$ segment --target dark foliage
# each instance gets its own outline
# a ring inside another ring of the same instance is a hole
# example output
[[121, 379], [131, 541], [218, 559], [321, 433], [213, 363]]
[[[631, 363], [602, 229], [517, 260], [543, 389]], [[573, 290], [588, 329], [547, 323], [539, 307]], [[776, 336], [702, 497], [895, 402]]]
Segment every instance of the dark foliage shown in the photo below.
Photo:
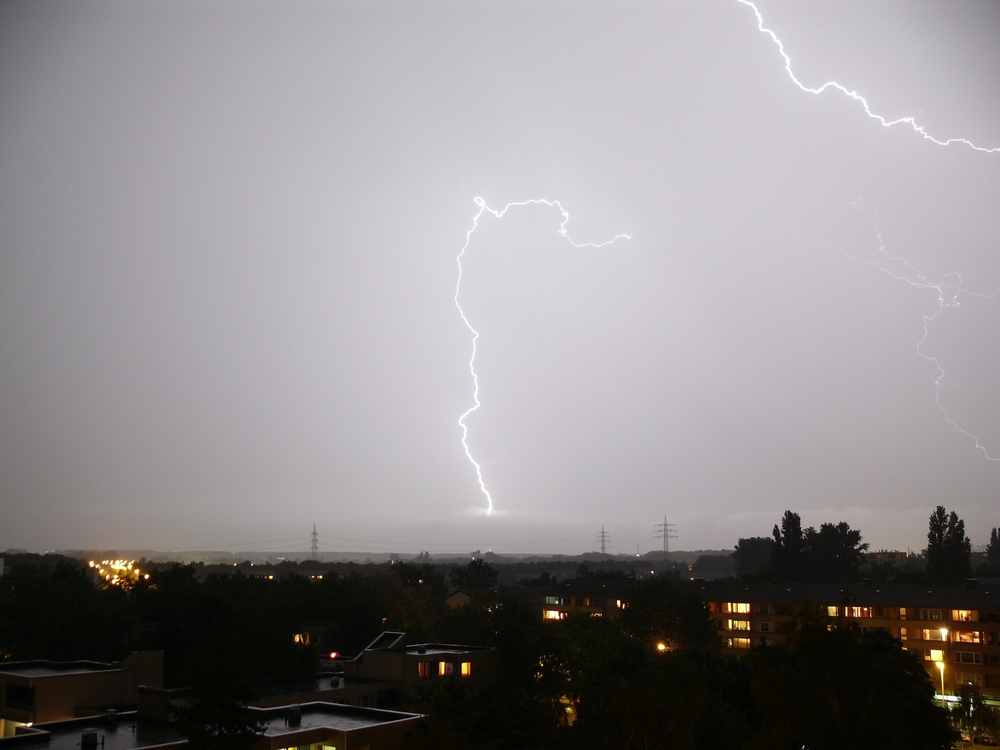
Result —
[[929, 518], [927, 557], [927, 575], [934, 579], [946, 581], [963, 580], [971, 575], [971, 543], [965, 532], [964, 521], [960, 519], [953, 510], [949, 515], [943, 506], [938, 506]]
[[492, 589], [496, 586], [498, 577], [498, 570], [481, 559], [473, 559], [464, 567], [454, 566], [449, 575], [452, 585], [456, 588], [470, 593]]
[[842, 627], [830, 628], [812, 607], [802, 606], [786, 647], [758, 647], [748, 658], [754, 700], [760, 713], [760, 732], [753, 747], [795, 750], [804, 746], [817, 750], [843, 750], [851, 748], [950, 748], [954, 736], [944, 710], [932, 703], [933, 686], [917, 657], [902, 650], [887, 632], [876, 630], [861, 634], [859, 630]]
[[739, 538], [732, 556], [735, 563], [737, 574], [744, 577], [767, 577], [771, 574], [772, 556], [772, 549], [775, 543], [773, 539], [768, 537]]
[[771, 566], [774, 573], [784, 580], [825, 581], [831, 582], [855, 580], [864, 561], [864, 553], [868, 548], [868, 544], [862, 542], [861, 532], [851, 528], [846, 522], [821, 524], [819, 530], [811, 527], [802, 531], [800, 515], [786, 510], [781, 522], [781, 527], [774, 527], [771, 551]]

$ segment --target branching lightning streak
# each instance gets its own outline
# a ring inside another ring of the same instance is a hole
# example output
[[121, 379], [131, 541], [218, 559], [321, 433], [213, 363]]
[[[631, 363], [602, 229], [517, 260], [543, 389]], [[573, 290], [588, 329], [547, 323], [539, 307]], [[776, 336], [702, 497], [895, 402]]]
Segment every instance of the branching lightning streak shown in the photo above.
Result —
[[[947, 423], [974, 442], [976, 448], [990, 461], [1000, 461], [1000, 456], [991, 456], [977, 436], [960, 426], [951, 416], [941, 400], [941, 388], [945, 378], [945, 371], [937, 357], [924, 351], [923, 347], [928, 337], [931, 323], [947, 309], [960, 306], [959, 296], [963, 293], [978, 297], [995, 298], [1000, 290], [991, 295], [979, 294], [963, 288], [961, 275], [954, 271], [946, 274], [936, 283], [925, 278], [918, 268], [902, 257], [890, 257], [886, 251], [876, 206], [875, 211], [879, 253], [889, 262], [900, 262], [907, 268], [906, 275], [895, 272], [880, 263], [856, 258], [839, 249], [847, 257], [860, 264], [874, 266], [897, 280], [918, 288], [933, 290], [937, 293], [938, 301], [937, 309], [931, 314], [923, 316], [923, 333], [915, 349], [920, 356], [934, 364], [938, 374], [935, 380], [935, 403], [942, 412]], [[887, 128], [899, 124], [907, 124], [924, 139], [939, 145], [963, 144], [976, 151], [987, 153], [1000, 153], [1000, 147], [988, 148], [978, 146], [964, 138], [950, 138], [943, 141], [932, 136], [911, 117], [906, 117], [890, 120], [872, 111], [868, 102], [863, 96], [835, 81], [829, 81], [816, 88], [807, 86], [800, 81], [792, 70], [791, 58], [785, 51], [783, 44], [774, 31], [764, 26], [763, 16], [752, 0], [736, 0], [754, 10], [757, 19], [759, 31], [768, 35], [777, 46], [780, 54], [784, 60], [786, 72], [794, 84], [804, 92], [819, 95], [829, 88], [835, 89], [862, 105], [867, 115]], [[864, 210], [863, 198], [853, 204], [854, 209]]]
[[759, 31], [768, 35], [776, 45], [785, 63], [785, 70], [790, 78], [803, 92], [819, 95], [829, 88], [836, 89], [848, 97], [860, 103], [869, 117], [878, 121], [885, 127], [889, 127], [900, 124], [908, 124], [917, 133], [925, 139], [942, 146], [946, 146], [956, 143], [963, 144], [977, 151], [988, 153], [1000, 152], [1000, 147], [988, 148], [978, 146], [965, 138], [950, 138], [946, 140], [940, 140], [930, 135], [922, 126], [918, 125], [913, 117], [904, 117], [893, 120], [888, 120], [872, 111], [867, 100], [854, 90], [849, 89], [836, 81], [829, 81], [817, 88], [808, 87], [798, 79], [792, 70], [791, 59], [785, 51], [783, 44], [774, 31], [764, 26], [763, 16], [752, 0], [738, 0], [736, 1], [751, 8], [757, 17]]
[[510, 208], [540, 204], [558, 209], [562, 217], [558, 233], [576, 249], [589, 248], [598, 249], [611, 244], [620, 239], [631, 239], [631, 235], [626, 233], [620, 234], [602, 243], [576, 243], [569, 235], [566, 228], [569, 221], [569, 213], [564, 209], [559, 201], [552, 201], [545, 199], [533, 199], [525, 201], [508, 203], [503, 209], [498, 210], [490, 208], [482, 197], [475, 197], [474, 202], [478, 209], [466, 236], [466, 240], [457, 257], [458, 273], [454, 301], [464, 323], [472, 335], [472, 352], [469, 362], [469, 368], [474, 384], [473, 405], [461, 415], [458, 422], [462, 429], [462, 443], [466, 456], [475, 468], [480, 488], [488, 503], [486, 513], [491, 515], [494, 509], [492, 497], [485, 484], [482, 472], [482, 467], [473, 457], [467, 441], [468, 433], [467, 418], [480, 408], [478, 376], [474, 367], [479, 333], [471, 324], [459, 302], [459, 298], [462, 278], [462, 259], [468, 249], [473, 235], [483, 214], [487, 212], [500, 220]]
[[[932, 314], [922, 316], [923, 332], [917, 344], [916, 350], [919, 355], [934, 365], [938, 374], [935, 380], [935, 403], [953, 429], [971, 439], [977, 449], [990, 461], [1000, 461], [1000, 455], [992, 457], [976, 435], [963, 428], [954, 420], [941, 400], [941, 388], [947, 374], [936, 355], [925, 353], [923, 347], [930, 333], [930, 324], [947, 309], [960, 307], [959, 294], [983, 298], [996, 298], [1000, 289], [989, 295], [975, 292], [964, 288], [961, 275], [954, 271], [945, 274], [939, 283], [928, 280], [918, 268], [904, 258], [889, 256], [883, 238], [876, 202], [874, 223], [878, 241], [878, 252], [889, 262], [899, 262], [907, 268], [905, 274], [896, 272], [878, 262], [856, 258], [837, 246], [838, 250], [849, 259], [857, 263], [877, 268], [895, 280], [904, 282], [916, 288], [933, 290], [937, 295], [937, 307]], [[856, 210], [865, 211], [863, 197], [851, 204]]]

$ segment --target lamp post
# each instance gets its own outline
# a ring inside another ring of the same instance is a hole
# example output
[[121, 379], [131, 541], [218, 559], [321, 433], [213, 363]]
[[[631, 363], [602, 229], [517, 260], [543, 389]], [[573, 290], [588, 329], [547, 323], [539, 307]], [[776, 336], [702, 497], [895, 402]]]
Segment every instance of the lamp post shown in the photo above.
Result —
[[943, 699], [945, 693], [945, 686], [944, 679], [945, 665], [943, 661], [935, 662], [940, 671], [941, 679], [941, 694]]

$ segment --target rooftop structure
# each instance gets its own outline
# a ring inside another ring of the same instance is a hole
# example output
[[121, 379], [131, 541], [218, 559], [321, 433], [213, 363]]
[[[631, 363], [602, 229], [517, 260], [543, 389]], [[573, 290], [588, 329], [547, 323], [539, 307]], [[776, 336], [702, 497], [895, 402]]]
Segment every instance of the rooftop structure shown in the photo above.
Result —
[[493, 648], [452, 644], [432, 643], [408, 644], [406, 633], [387, 631], [380, 635], [355, 658], [344, 663], [344, 676], [372, 680], [394, 681], [408, 687], [420, 680], [453, 675], [477, 684], [488, 678], [495, 668], [497, 653]]
[[125, 710], [136, 706], [139, 685], [160, 687], [163, 679], [163, 651], [134, 652], [119, 664], [88, 661], [57, 662], [43, 660], [5, 663], [0, 666], [0, 736], [11, 736], [18, 726], [70, 719], [102, 712], [108, 709]]
[[[401, 750], [409, 745], [408, 738], [416, 723], [423, 716], [419, 714], [314, 702], [305, 704], [250, 709], [264, 724], [264, 733], [249, 750], [284, 750], [291, 748], [323, 746], [340, 750], [366, 747], [370, 750]], [[187, 741], [172, 724], [139, 716], [133, 712], [46, 723], [19, 727], [16, 735], [0, 740], [2, 750], [97, 750], [140, 750], [154, 747], [158, 750], [179, 750], [187, 746]]]

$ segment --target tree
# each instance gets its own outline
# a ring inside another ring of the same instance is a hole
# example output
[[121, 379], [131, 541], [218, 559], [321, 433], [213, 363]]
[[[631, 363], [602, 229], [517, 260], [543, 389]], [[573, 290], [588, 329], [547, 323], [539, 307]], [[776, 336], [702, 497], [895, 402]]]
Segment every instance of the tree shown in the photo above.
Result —
[[708, 650], [717, 649], [719, 643], [716, 625], [704, 603], [695, 592], [682, 590], [675, 582], [659, 577], [633, 589], [622, 619], [626, 630], [651, 645], [660, 642], [676, 648], [698, 648]]
[[995, 527], [991, 530], [990, 541], [986, 548], [987, 563], [994, 574], [1000, 572], [1000, 530]]
[[489, 590], [495, 588], [498, 578], [498, 570], [482, 559], [473, 559], [464, 567], [454, 566], [449, 575], [452, 585], [459, 589], [471, 592]]
[[953, 725], [963, 734], [974, 740], [986, 736], [995, 739], [1000, 731], [1000, 711], [986, 703], [977, 685], [967, 684], [961, 686], [958, 692], [959, 701], [951, 707], [951, 717]]
[[794, 580], [802, 577], [805, 565], [805, 553], [806, 543], [802, 529], [800, 516], [787, 509], [781, 521], [780, 529], [776, 524], [773, 530], [773, 546], [771, 552], [771, 560], [774, 571], [779, 577], [790, 580]]
[[930, 576], [943, 580], [952, 581], [967, 578], [971, 573], [971, 543], [965, 532], [964, 523], [953, 510], [949, 515], [943, 506], [938, 506], [929, 518], [927, 558], [927, 569]]
[[811, 608], [803, 607], [788, 636], [788, 646], [760, 646], [747, 657], [752, 678], [752, 691], [760, 718], [760, 736], [749, 747], [788, 750], [806, 747], [815, 750], [840, 750], [844, 748], [921, 748], [946, 750], [956, 737], [949, 726], [947, 712], [933, 703], [934, 688], [918, 657], [903, 650], [888, 632], [876, 629], [862, 634], [859, 629], [842, 627], [828, 628], [829, 623]]
[[749, 538], [740, 538], [735, 546], [735, 550], [732, 555], [736, 568], [737, 574], [743, 576], [766, 576], [771, 570], [772, 552], [775, 542], [769, 537], [751, 537]]
[[220, 681], [215, 684], [202, 686], [197, 690], [191, 703], [178, 709], [178, 728], [188, 739], [188, 745], [191, 750], [246, 750], [264, 734], [265, 722], [255, 716], [245, 707], [242, 694], [226, 681]]
[[805, 531], [806, 555], [806, 576], [809, 580], [820, 581], [846, 581], [856, 576], [864, 560], [864, 553], [870, 545], [861, 542], [861, 531], [851, 528], [847, 522], [841, 522], [835, 525], [830, 523], [821, 524], [819, 531], [811, 527]]

